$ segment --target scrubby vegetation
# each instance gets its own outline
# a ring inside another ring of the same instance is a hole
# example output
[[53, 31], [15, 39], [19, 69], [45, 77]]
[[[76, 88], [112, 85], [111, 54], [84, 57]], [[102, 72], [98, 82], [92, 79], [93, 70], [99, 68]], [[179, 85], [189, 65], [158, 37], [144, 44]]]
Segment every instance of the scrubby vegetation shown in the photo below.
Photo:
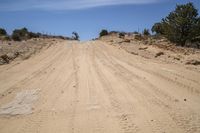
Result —
[[164, 33], [164, 29], [163, 31], [162, 24], [160, 23], [155, 23], [152, 28], [153, 29], [151, 29], [154, 34], [154, 32], [158, 35], [163, 35]]
[[75, 40], [79, 40], [79, 34], [76, 32], [71, 33], [73, 34], [72, 38]]
[[10, 40], [9, 36], [7, 34], [6, 30], [2, 28], [0, 28], [0, 40], [5, 41], [6, 41]]
[[75, 31], [75, 37], [73, 38], [61, 36], [50, 35], [46, 34], [38, 33], [40, 32], [36, 33], [28, 31], [28, 29], [24, 27], [25, 28], [17, 29], [13, 30], [12, 34], [10, 35], [8, 35], [5, 29], [1, 28], [0, 29], [0, 40], [4, 41], [15, 40], [13, 41], [18, 41], [27, 40], [33, 38], [57, 38], [61, 39], [74, 40], [79, 40], [78, 32], [77, 34]]
[[150, 35], [149, 29], [144, 29], [143, 31], [143, 35], [148, 36]]
[[119, 38], [124, 38], [125, 37], [125, 33], [121, 33], [123, 32], [119, 33]]
[[132, 32], [135, 34], [141, 34], [137, 31]]
[[108, 31], [104, 29], [99, 33], [100, 38], [101, 37], [107, 35], [108, 35]]
[[2, 28], [0, 28], [0, 36], [6, 36], [7, 34], [6, 30]]
[[125, 38], [125, 35], [130, 36], [130, 35], [134, 35], [137, 40], [144, 40], [147, 42], [154, 43], [150, 40], [155, 39], [159, 39], [164, 38], [171, 42], [171, 43], [176, 45], [179, 46], [187, 47], [200, 48], [200, 17], [198, 13], [198, 11], [193, 4], [194, 3], [189, 2], [189, 3], [176, 6], [175, 10], [171, 12], [164, 18], [161, 21], [154, 24], [151, 29], [152, 33], [156, 33], [151, 35], [149, 29], [145, 29], [141, 32], [143, 33], [136, 32], [132, 32], [126, 33], [128, 32], [123, 32], [113, 31], [109, 32], [105, 29], [102, 30], [99, 34], [100, 37], [108, 35], [116, 34], [121, 38]]
[[169, 13], [169, 15], [165, 18], [163, 18], [161, 22], [157, 23], [154, 24], [152, 28], [152, 32], [155, 32], [156, 34], [163, 35], [167, 38], [172, 42], [176, 43], [177, 45], [184, 46], [185, 46], [189, 41], [191, 45], [194, 42], [200, 42], [200, 18], [198, 15], [198, 11], [191, 2], [183, 5], [177, 5], [175, 10]]
[[12, 34], [11, 36], [14, 41], [18, 41], [30, 39], [29, 32], [27, 29], [28, 28], [24, 28], [20, 29], [15, 29]]

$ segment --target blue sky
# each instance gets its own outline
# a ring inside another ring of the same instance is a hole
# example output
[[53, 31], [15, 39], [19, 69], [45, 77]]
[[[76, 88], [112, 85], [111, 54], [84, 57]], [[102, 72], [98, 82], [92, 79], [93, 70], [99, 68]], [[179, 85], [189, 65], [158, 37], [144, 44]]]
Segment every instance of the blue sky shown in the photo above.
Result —
[[100, 30], [103, 29], [132, 32], [133, 31], [141, 31], [145, 28], [151, 28], [154, 23], [159, 21], [175, 8], [176, 4], [181, 4], [189, 2], [193, 2], [196, 8], [200, 9], [200, 0], [0, 0], [0, 27], [4, 28], [10, 33], [16, 28], [27, 27], [30, 31], [61, 35], [71, 36], [71, 34], [74, 30], [78, 32], [82, 40], [88, 40], [97, 37]]

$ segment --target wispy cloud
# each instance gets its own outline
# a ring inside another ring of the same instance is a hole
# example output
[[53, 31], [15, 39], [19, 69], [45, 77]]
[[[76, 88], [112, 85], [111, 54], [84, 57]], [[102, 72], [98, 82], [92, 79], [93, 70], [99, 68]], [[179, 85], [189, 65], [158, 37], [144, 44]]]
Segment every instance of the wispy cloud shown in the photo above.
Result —
[[137, 4], [147, 4], [159, 2], [165, 0], [1, 0], [0, 3], [0, 11], [10, 11], [29, 10], [73, 10], [90, 8], [102, 6], [120, 5]]

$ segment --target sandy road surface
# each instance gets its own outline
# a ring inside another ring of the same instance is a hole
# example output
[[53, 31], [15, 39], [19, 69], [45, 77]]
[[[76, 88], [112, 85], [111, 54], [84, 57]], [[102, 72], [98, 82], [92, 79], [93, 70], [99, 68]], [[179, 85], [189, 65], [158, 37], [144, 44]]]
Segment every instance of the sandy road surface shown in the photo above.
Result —
[[129, 54], [124, 51], [97, 41], [98, 42], [86, 42], [82, 43], [74, 42], [65, 42], [52, 46], [27, 60], [20, 63], [12, 63], [8, 65], [0, 66], [0, 133], [138, 133], [200, 133], [200, 73], [186, 69], [181, 66], [161, 63], [145, 59], [141, 57]]

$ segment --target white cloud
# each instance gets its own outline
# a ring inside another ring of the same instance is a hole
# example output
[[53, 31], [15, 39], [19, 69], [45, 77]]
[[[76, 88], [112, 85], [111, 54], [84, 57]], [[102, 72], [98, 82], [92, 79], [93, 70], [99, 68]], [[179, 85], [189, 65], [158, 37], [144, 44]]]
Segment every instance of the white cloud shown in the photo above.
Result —
[[147, 4], [159, 2], [165, 0], [14, 0], [16, 1], [10, 0], [8, 0], [4, 2], [0, 2], [0, 10], [3, 11], [9, 11], [28, 10], [68, 10], [73, 10], [90, 8], [102, 6], [119, 5], [138, 4]]

